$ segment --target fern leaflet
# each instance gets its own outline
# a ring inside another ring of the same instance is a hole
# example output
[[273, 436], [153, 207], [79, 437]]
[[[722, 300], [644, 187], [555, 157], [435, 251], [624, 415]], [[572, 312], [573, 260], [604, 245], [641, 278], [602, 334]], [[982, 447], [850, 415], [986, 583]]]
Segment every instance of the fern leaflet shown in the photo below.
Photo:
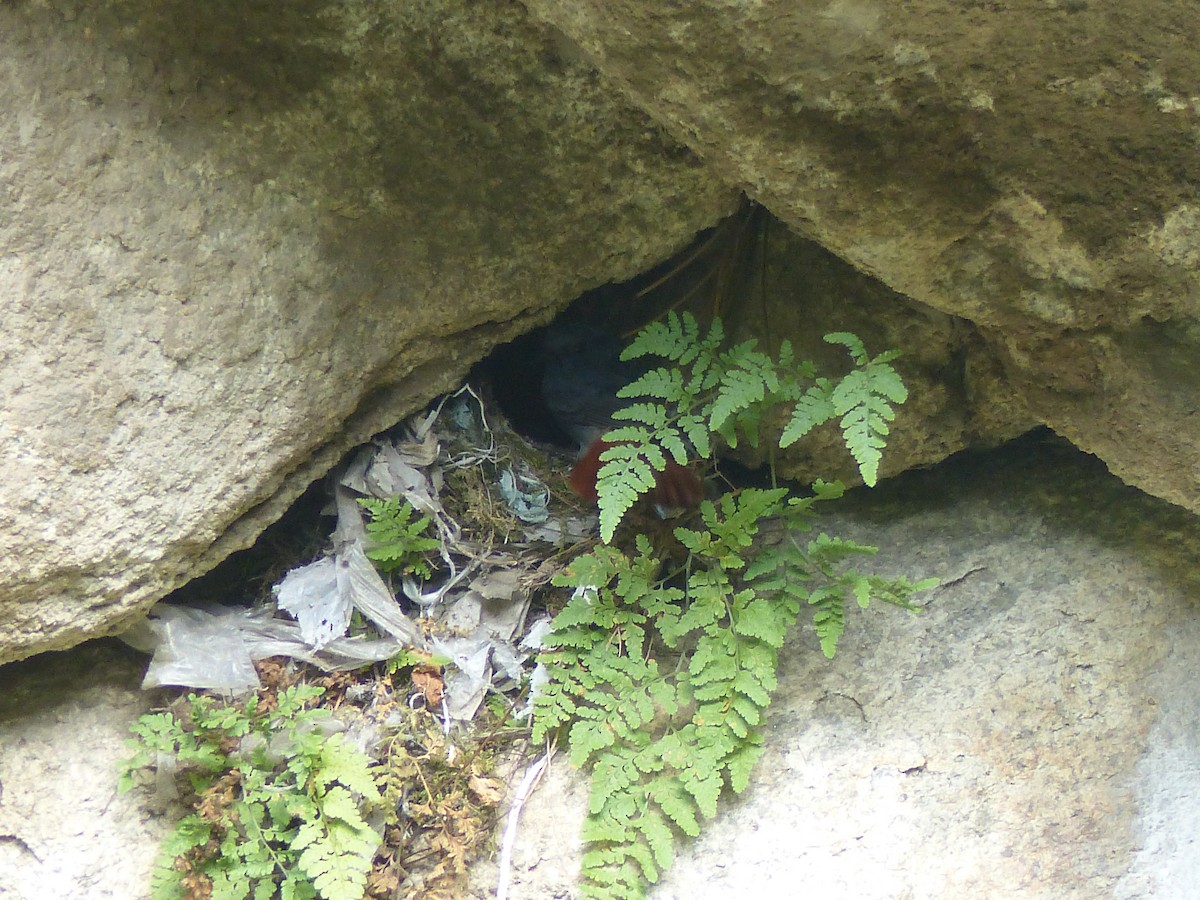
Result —
[[255, 697], [238, 706], [191, 694], [185, 719], [168, 714], [145, 716], [133, 729], [140, 739], [129, 763], [130, 786], [133, 772], [150, 764], [150, 749], [172, 755], [201, 798], [205, 816], [187, 815], [164, 841], [152, 880], [153, 900], [183, 897], [185, 883], [208, 879], [214, 900], [279, 897], [294, 900], [359, 900], [381, 837], [365, 823], [364, 812], [381, 801], [366, 758], [339, 734], [327, 735], [315, 726], [329, 710], [307, 708], [323, 689], [297, 685], [277, 692], [275, 709], [261, 709]]
[[853, 335], [838, 333], [826, 336], [826, 342], [845, 345], [858, 367], [847, 375], [834, 389], [830, 399], [835, 415], [839, 415], [845, 443], [857, 463], [864, 482], [873, 487], [877, 481], [879, 464], [889, 431], [888, 424], [896, 416], [892, 404], [903, 404], [907, 398], [907, 389], [889, 362], [897, 356], [893, 351], [870, 360], [861, 342]]
[[654, 489], [664, 458], [682, 465], [690, 458], [709, 459], [713, 453], [712, 434], [734, 448], [743, 439], [757, 447], [764, 413], [784, 403], [792, 406], [778, 442], [781, 449], [790, 446], [816, 428], [839, 417], [844, 441], [866, 484], [874, 486], [895, 406], [906, 401], [907, 391], [891, 363], [899, 354], [888, 351], [872, 359], [856, 335], [832, 332], [824, 340], [846, 347], [855, 368], [839, 380], [815, 376], [812, 363], [795, 361], [793, 347], [785, 342], [778, 362], [758, 349], [752, 340], [721, 350], [725, 330], [717, 319], [705, 334], [693, 316], [672, 314], [646, 327], [623, 354], [624, 360], [657, 355], [671, 365], [652, 369], [618, 392], [619, 397], [635, 401], [614, 416], [627, 424], [613, 429], [604, 436], [610, 445], [598, 474], [597, 487], [602, 541], [612, 541], [618, 523], [639, 498]]

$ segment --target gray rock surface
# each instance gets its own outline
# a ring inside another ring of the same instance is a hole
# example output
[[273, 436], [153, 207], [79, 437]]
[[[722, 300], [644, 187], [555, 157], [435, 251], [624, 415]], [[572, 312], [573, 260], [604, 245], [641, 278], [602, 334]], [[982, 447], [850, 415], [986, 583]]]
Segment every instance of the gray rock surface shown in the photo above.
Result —
[[[763, 757], [744, 796], [726, 805], [701, 840], [684, 848], [657, 898], [785, 897], [804, 892], [830, 900], [1002, 898], [1162, 898], [1188, 900], [1200, 880], [1200, 716], [1193, 681], [1200, 640], [1194, 553], [1200, 531], [1194, 517], [1122, 484], [1093, 459], [1059, 443], [1028, 442], [899, 477], [872, 491], [856, 491], [826, 523], [828, 530], [880, 546], [879, 571], [942, 577], [921, 616], [886, 608], [853, 614], [836, 660], [823, 659], [809, 630], [797, 631], [785, 656]], [[113, 791], [126, 726], [148, 702], [137, 691], [138, 669], [122, 650], [90, 645], [0, 669], [0, 897], [41, 900], [50, 884], [64, 897], [144, 898], [152, 841], [164, 824]], [[585, 786], [560, 757], [526, 808], [517, 845], [513, 899], [546, 900], [573, 896]], [[474, 896], [493, 896], [495, 865], [483, 863], [475, 871]]]
[[1200, 416], [1196, 416], [1200, 366], [1200, 214], [1195, 185], [1196, 134], [1200, 121], [1200, 56], [1192, 39], [1196, 10], [1191, 0], [1068, 0], [947, 3], [936, 0], [795, 0], [648, 4], [634, 0], [527, 0], [529, 8], [567, 35], [600, 70], [731, 184], [737, 184], [797, 230], [905, 296], [974, 324], [1033, 416], [1104, 460], [1120, 477], [1170, 501], [1200, 512]]
[[0, 2], [0, 309], [0, 616], [0, 662], [59, 647], [115, 629], [163, 595], [247, 544], [345, 452], [453, 385], [489, 347], [549, 318], [555, 304], [610, 278], [628, 277], [672, 252], [730, 208], [734, 195], [621, 97], [600, 87], [594, 71], [514, 4], [323, 2], [218, 4], [124, 0], [96, 3]]
[[120, 761], [127, 757], [128, 727], [150, 707], [151, 697], [138, 689], [145, 666], [135, 653], [111, 643], [95, 642], [64, 653], [53, 653], [0, 668], [0, 898], [11, 900], [98, 898], [133, 900], [149, 896], [149, 873], [168, 820], [145, 809], [145, 797], [116, 794], [116, 775]]

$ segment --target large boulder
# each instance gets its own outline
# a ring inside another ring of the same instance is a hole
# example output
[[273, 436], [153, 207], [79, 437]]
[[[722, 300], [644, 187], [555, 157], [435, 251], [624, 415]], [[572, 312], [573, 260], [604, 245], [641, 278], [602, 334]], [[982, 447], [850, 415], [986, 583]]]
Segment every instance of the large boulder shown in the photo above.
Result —
[[528, 7], [567, 36], [610, 79], [731, 183], [739, 184], [793, 227], [898, 292], [974, 324], [1032, 415], [1100, 457], [1123, 479], [1178, 504], [1200, 511], [1200, 416], [1196, 416], [1200, 369], [1200, 204], [1196, 200], [1196, 136], [1200, 121], [1200, 56], [1194, 45], [1195, 7], [1186, 0], [1051, 0], [1047, 3], [830, 0], [649, 4], [632, 0], [528, 0]]
[[0, 296], [5, 318], [0, 354], [0, 663], [118, 628], [132, 615], [249, 542], [345, 451], [455, 384], [488, 347], [546, 320], [563, 298], [615, 277], [627, 277], [668, 255], [731, 208], [735, 194], [616, 93], [602, 88], [593, 70], [511, 3], [256, 2], [232, 4], [122, 0], [99, 3], [0, 3]]

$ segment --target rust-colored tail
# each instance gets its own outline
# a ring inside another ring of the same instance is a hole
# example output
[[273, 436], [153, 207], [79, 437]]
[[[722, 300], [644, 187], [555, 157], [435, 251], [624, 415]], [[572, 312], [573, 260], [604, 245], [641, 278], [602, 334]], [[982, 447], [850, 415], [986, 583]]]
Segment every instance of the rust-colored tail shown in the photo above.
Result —
[[[703, 488], [699, 478], [690, 469], [668, 460], [666, 470], [657, 474], [656, 485], [650, 496], [651, 500], [662, 509], [687, 509], [698, 506], [703, 497]], [[613, 444], [597, 439], [589, 446], [570, 471], [568, 481], [572, 489], [585, 500], [595, 502], [598, 496], [597, 489], [598, 472], [601, 467], [600, 455]]]

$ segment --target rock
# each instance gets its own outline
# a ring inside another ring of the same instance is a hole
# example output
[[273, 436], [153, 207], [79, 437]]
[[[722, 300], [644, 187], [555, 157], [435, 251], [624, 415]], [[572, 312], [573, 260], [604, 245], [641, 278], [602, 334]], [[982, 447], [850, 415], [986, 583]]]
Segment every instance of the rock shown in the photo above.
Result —
[[180, 812], [151, 793], [116, 795], [116, 781], [123, 762], [130, 756], [129, 729], [149, 707], [152, 695], [138, 689], [145, 666], [137, 654], [112, 642], [95, 642], [64, 653], [53, 653], [0, 669], [0, 786], [0, 896], [13, 900], [32, 900], [43, 897], [85, 897], [139, 900], [150, 896], [150, 870], [158, 854], [158, 845]]
[[969, 321], [1031, 415], [1099, 457], [1126, 481], [1194, 511], [1200, 510], [1200, 419], [1197, 412], [1200, 340], [1200, 213], [1194, 179], [1200, 61], [1190, 39], [1195, 7], [1184, 0], [1119, 5], [1090, 2], [948, 4], [924, 0], [899, 5], [878, 0], [842, 0], [781, 4], [711, 2], [668, 5], [606, 0], [529, 0], [528, 7], [564, 33], [610, 79], [732, 184], [739, 184], [793, 228], [902, 294], [943, 313]]
[[645, 117], [605, 87], [560, 36], [530, 22], [517, 4], [265, 2], [228, 5], [123, 0], [0, 5], [0, 289], [6, 322], [0, 342], [0, 663], [117, 629], [160, 597], [250, 542], [349, 449], [457, 383], [486, 349], [548, 319], [557, 303], [608, 279], [628, 277], [673, 252], [730, 208], [735, 195]]
[[[791, 336], [804, 353], [836, 368], [843, 358], [818, 340], [825, 331], [856, 330], [874, 352], [898, 346], [912, 397], [896, 422], [883, 474], [932, 463], [964, 447], [996, 444], [1042, 422], [1099, 456], [1122, 478], [1171, 501], [1200, 510], [1196, 356], [1200, 346], [1200, 214], [1189, 179], [1198, 105], [1186, 90], [1200, 64], [1184, 40], [1191, 7], [1164, 0], [1117, 12], [1081, 1], [1026, 7], [843, 0], [787, 6], [703, 3], [684, 6], [530, 0], [526, 7], [490, 0], [464, 9], [429, 0], [382, 7], [364, 1], [218, 6], [139, 0], [45, 3], [0, 3], [0, 100], [11, 113], [0, 126], [0, 291], [8, 314], [0, 348], [0, 611], [10, 626], [0, 638], [0, 663], [118, 629], [159, 598], [246, 545], [348, 450], [458, 382], [489, 348], [541, 323], [582, 290], [646, 270], [731, 209], [739, 185], [803, 237], [778, 230], [766, 249], [767, 295], [734, 315], [738, 335]], [[822, 436], [781, 457], [784, 475], [853, 477], [836, 435]]]

